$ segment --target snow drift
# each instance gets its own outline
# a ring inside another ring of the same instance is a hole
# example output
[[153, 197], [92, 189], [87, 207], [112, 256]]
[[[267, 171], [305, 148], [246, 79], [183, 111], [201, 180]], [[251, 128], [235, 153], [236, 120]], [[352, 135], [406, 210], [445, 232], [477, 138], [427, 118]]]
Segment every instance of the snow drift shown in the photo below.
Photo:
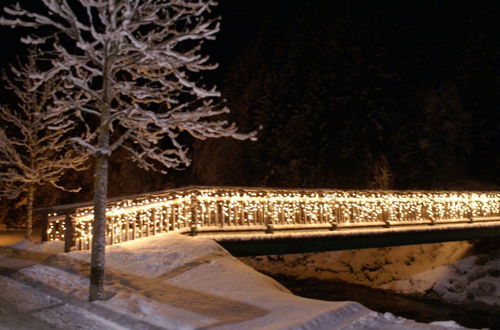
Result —
[[[389, 313], [381, 314], [370, 310], [356, 302], [330, 302], [308, 299], [295, 296], [277, 282], [259, 273], [232, 256], [215, 242], [206, 239], [186, 237], [178, 234], [162, 234], [153, 237], [124, 243], [108, 247], [106, 255], [107, 260], [106, 289], [108, 300], [91, 303], [143, 322], [153, 327], [183, 329], [207, 328], [226, 329], [415, 329], [431, 329], [462, 328], [453, 321], [424, 324], [397, 317]], [[85, 302], [88, 293], [89, 251], [80, 251], [67, 254], [53, 255], [40, 264], [27, 267], [19, 271], [27, 279], [34, 279]]]

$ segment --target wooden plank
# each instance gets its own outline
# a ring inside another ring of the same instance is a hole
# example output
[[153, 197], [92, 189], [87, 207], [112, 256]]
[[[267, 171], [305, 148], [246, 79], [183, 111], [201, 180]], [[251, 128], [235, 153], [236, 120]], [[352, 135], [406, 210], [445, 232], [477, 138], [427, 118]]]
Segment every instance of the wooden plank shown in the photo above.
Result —
[[65, 217], [65, 227], [64, 240], [65, 244], [64, 248], [64, 252], [70, 252], [71, 250], [75, 245], [74, 229], [73, 226], [72, 215], [68, 213]]

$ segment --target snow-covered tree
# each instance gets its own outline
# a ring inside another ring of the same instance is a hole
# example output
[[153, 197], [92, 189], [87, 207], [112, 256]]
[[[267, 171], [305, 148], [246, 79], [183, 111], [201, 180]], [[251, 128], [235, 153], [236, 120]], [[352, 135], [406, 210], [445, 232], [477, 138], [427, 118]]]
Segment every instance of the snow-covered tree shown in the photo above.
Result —
[[236, 131], [236, 126], [214, 117], [225, 113], [229, 110], [216, 101], [220, 94], [215, 88], [206, 88], [200, 81], [202, 71], [215, 69], [217, 65], [209, 63], [209, 57], [200, 54], [203, 41], [214, 39], [219, 29], [219, 20], [210, 14], [217, 1], [210, 0], [39, 0], [45, 7], [37, 13], [23, 9], [19, 4], [4, 9], [8, 17], [0, 18], [0, 24], [36, 28], [46, 26], [51, 27], [55, 33], [43, 36], [33, 35], [23, 38], [24, 43], [44, 43], [52, 48], [57, 57], [52, 61], [52, 69], [37, 78], [43, 81], [57, 74], [62, 75], [67, 92], [66, 96], [58, 99], [56, 103], [61, 111], [76, 111], [86, 124], [88, 130], [86, 137], [75, 140], [88, 148], [96, 158], [94, 190], [94, 214], [91, 270], [90, 300], [103, 299], [103, 290], [108, 156], [118, 148], [125, 148], [139, 165], [146, 169], [165, 170], [189, 165], [188, 149], [183, 145], [180, 133], [186, 132], [199, 139], [222, 137], [232, 137], [238, 139], [254, 138], [255, 134], [241, 134]]
[[13, 79], [6, 74], [2, 75], [5, 87], [13, 92], [17, 98], [16, 106], [0, 106], [0, 116], [2, 124], [0, 128], [0, 195], [15, 198], [22, 193], [26, 194], [27, 206], [25, 238], [30, 240], [32, 232], [33, 206], [35, 193], [38, 186], [49, 183], [60, 189], [67, 190], [57, 182], [68, 169], [79, 170], [84, 170], [87, 157], [85, 153], [75, 149], [73, 143], [65, 137], [73, 128], [73, 122], [63, 113], [51, 110], [51, 102], [57, 86], [57, 82], [54, 78], [35, 88], [36, 82], [29, 76], [37, 73], [36, 52], [32, 50], [25, 64], [20, 64], [18, 68], [12, 67]]

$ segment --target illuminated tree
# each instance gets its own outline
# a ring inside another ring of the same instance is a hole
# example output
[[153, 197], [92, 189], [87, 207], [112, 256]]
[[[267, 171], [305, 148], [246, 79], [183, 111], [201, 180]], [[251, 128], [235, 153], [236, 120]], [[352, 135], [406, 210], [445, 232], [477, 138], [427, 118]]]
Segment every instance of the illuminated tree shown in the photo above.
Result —
[[22, 39], [24, 43], [47, 44], [57, 56], [52, 61], [52, 68], [37, 78], [44, 81], [58, 74], [62, 75], [66, 94], [55, 101], [60, 111], [74, 111], [82, 118], [87, 130], [86, 137], [73, 139], [90, 150], [96, 158], [94, 190], [94, 214], [91, 269], [90, 300], [103, 299], [103, 289], [108, 161], [110, 154], [118, 148], [125, 148], [140, 167], [163, 171], [167, 168], [176, 168], [189, 165], [188, 149], [182, 144], [181, 133], [186, 132], [199, 139], [228, 136], [239, 139], [253, 138], [254, 134], [241, 134], [236, 132], [236, 127], [223, 120], [209, 120], [215, 116], [227, 113], [228, 109], [214, 101], [220, 94], [215, 87], [207, 88], [199, 82], [202, 71], [215, 69], [217, 65], [209, 63], [209, 58], [200, 54], [201, 46], [204, 41], [214, 39], [219, 29], [218, 19], [210, 16], [211, 9], [217, 4], [215, 0], [39, 0], [46, 7], [38, 13], [26, 10], [19, 5], [3, 8], [9, 17], [0, 19], [0, 24], [36, 28], [46, 26], [52, 28], [55, 33], [45, 36], [30, 36]]
[[55, 77], [36, 88], [35, 81], [29, 76], [38, 74], [36, 59], [36, 53], [31, 51], [27, 63], [16, 68], [12, 67], [13, 74], [16, 78], [11, 79], [4, 73], [3, 78], [6, 88], [13, 91], [19, 101], [14, 109], [5, 105], [0, 107], [0, 115], [3, 123], [0, 129], [0, 195], [14, 199], [22, 193], [26, 193], [27, 206], [25, 238], [31, 241], [34, 197], [37, 187], [48, 182], [59, 189], [68, 190], [57, 183], [63, 174], [68, 170], [84, 170], [87, 156], [84, 152], [75, 149], [73, 143], [65, 137], [74, 127], [73, 122], [63, 113], [53, 110], [51, 106], [52, 97], [57, 87]]

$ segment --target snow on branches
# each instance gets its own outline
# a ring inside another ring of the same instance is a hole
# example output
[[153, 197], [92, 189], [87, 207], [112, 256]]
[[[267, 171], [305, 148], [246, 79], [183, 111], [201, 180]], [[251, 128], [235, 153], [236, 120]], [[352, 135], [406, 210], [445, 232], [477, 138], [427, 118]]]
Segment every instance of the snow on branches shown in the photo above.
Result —
[[[255, 138], [255, 133], [245, 134], [238, 133], [235, 126], [223, 120], [209, 120], [229, 110], [216, 101], [220, 94], [215, 87], [207, 88], [200, 81], [200, 72], [215, 69], [217, 65], [209, 63], [209, 57], [199, 54], [204, 40], [213, 40], [219, 29], [219, 18], [212, 18], [210, 13], [216, 2], [212, 0], [81, 0], [77, 1], [61, 0], [41, 0], [47, 10], [37, 13], [22, 9], [20, 5], [4, 9], [10, 18], [0, 18], [0, 24], [14, 26], [32, 27], [51, 26], [56, 33], [46, 36], [30, 36], [23, 39], [25, 43], [50, 45], [58, 56], [52, 59], [52, 68], [36, 78], [41, 82], [61, 74], [67, 93], [56, 100], [55, 104], [62, 110], [76, 110], [88, 123], [90, 117], [96, 117], [100, 126], [91, 128], [85, 139], [74, 139], [94, 153], [110, 154], [118, 147], [125, 148], [143, 168], [158, 170], [188, 165], [190, 161], [186, 148], [179, 140], [179, 133], [185, 131], [200, 139], [222, 137], [226, 136], [241, 139]], [[109, 129], [110, 137], [99, 143], [99, 136], [105, 135]], [[171, 141], [170, 145], [159, 144], [165, 138]]]
[[52, 110], [51, 104], [53, 96], [57, 91], [57, 77], [52, 78], [40, 86], [30, 77], [37, 74], [36, 52], [32, 50], [29, 55], [28, 60], [24, 65], [20, 64], [18, 68], [12, 66], [12, 79], [4, 72], [3, 77], [5, 87], [13, 92], [17, 98], [18, 102], [14, 108], [4, 105], [0, 106], [0, 116], [2, 125], [0, 129], [0, 195], [14, 198], [25, 192], [27, 196], [26, 238], [31, 240], [31, 229], [34, 197], [37, 186], [49, 183], [60, 189], [69, 191], [57, 183], [63, 174], [70, 169], [78, 171], [86, 168], [85, 163], [88, 157], [86, 153], [76, 149], [67, 136], [74, 128], [74, 124], [66, 114]]
[[0, 128], [0, 177], [1, 186], [0, 194], [13, 198], [26, 191], [28, 186], [36, 186], [49, 183], [60, 189], [68, 190], [56, 183], [67, 169], [80, 170], [85, 169], [86, 154], [80, 150], [76, 150], [71, 142], [65, 138], [75, 125], [65, 114], [53, 110], [51, 103], [57, 84], [55, 77], [45, 83], [38, 88], [30, 75], [38, 73], [35, 51], [31, 51], [27, 63], [20, 64], [18, 68], [12, 66], [13, 79], [4, 73], [3, 78], [6, 88], [10, 90], [16, 95], [18, 102], [14, 109], [5, 105], [0, 106], [0, 116], [3, 124]]
[[45, 6], [37, 12], [24, 9], [18, 4], [3, 9], [8, 16], [0, 18], [0, 24], [32, 28], [47, 27], [54, 32], [45, 36], [32, 35], [21, 40], [27, 44], [40, 44], [52, 51], [51, 69], [35, 77], [40, 84], [56, 76], [61, 76], [64, 91], [54, 98], [54, 108], [61, 112], [75, 113], [87, 127], [85, 137], [73, 139], [93, 153], [96, 160], [94, 179], [94, 216], [89, 300], [103, 299], [104, 262], [108, 163], [109, 155], [119, 147], [126, 149], [140, 167], [163, 171], [167, 168], [176, 168], [190, 164], [187, 147], [182, 144], [180, 133], [186, 132], [197, 138], [231, 137], [238, 139], [255, 139], [255, 132], [247, 134], [238, 133], [235, 126], [215, 117], [229, 111], [216, 100], [221, 95], [215, 87], [207, 88], [200, 81], [202, 71], [215, 69], [217, 65], [210, 63], [208, 56], [201, 55], [201, 47], [204, 41], [214, 39], [219, 29], [219, 19], [211, 16], [211, 10], [217, 3], [213, 0], [37, 0]]

